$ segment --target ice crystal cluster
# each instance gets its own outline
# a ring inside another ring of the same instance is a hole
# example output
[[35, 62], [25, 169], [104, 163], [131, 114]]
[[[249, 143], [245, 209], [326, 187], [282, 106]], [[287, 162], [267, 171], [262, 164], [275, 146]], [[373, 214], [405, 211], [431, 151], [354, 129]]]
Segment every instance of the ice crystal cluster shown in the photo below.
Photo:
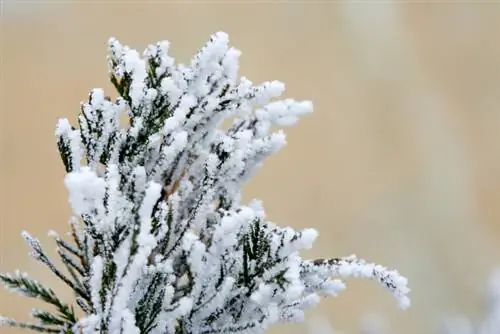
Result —
[[[42, 310], [33, 310], [34, 323], [20, 322], [3, 317], [2, 324], [44, 332], [59, 333], [161, 334], [262, 333], [273, 324], [303, 320], [305, 310], [318, 303], [320, 294], [334, 295], [343, 289], [342, 278], [361, 277], [378, 281], [396, 297], [401, 307], [409, 306], [407, 280], [395, 271], [353, 257], [307, 260], [299, 257], [299, 250], [310, 248], [318, 233], [310, 228], [299, 231], [268, 221], [260, 201], [241, 204], [241, 188], [262, 165], [264, 159], [280, 150], [285, 144], [285, 134], [276, 128], [295, 124], [299, 117], [312, 111], [311, 101], [275, 100], [284, 92], [284, 85], [276, 81], [255, 85], [247, 79], [237, 77], [240, 52], [228, 46], [228, 35], [218, 32], [194, 57], [189, 65], [177, 64], [168, 53], [169, 43], [165, 41], [148, 46], [142, 55], [111, 37], [108, 46], [109, 74], [118, 96], [114, 102], [100, 89], [92, 90], [78, 117], [78, 127], [73, 127], [66, 118], [58, 122], [56, 132], [59, 151], [67, 173], [64, 180], [74, 216], [70, 220], [70, 242], [52, 233], [67, 274], [57, 268], [45, 254], [38, 240], [23, 231], [34, 258], [47, 266], [75, 292], [75, 303], [67, 303], [59, 299], [54, 291], [22, 273], [0, 275], [5, 286], [24, 295], [42, 300], [56, 308], [55, 314]], [[73, 304], [82, 310], [75, 312]]]

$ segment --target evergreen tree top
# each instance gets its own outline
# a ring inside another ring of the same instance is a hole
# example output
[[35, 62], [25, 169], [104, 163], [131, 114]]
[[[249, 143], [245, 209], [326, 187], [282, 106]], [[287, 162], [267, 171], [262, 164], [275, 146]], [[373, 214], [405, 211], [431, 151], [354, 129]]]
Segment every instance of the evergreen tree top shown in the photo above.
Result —
[[[110, 78], [119, 96], [114, 102], [100, 89], [92, 90], [78, 117], [78, 128], [73, 127], [66, 118], [58, 122], [56, 132], [58, 148], [67, 173], [64, 179], [74, 216], [70, 220], [72, 241], [67, 242], [52, 232], [67, 274], [57, 268], [45, 254], [39, 242], [23, 231], [34, 258], [47, 266], [75, 292], [75, 303], [60, 301], [55, 292], [22, 273], [2, 274], [0, 278], [5, 286], [26, 296], [42, 300], [56, 308], [56, 313], [36, 309], [31, 315], [39, 321], [30, 325], [3, 317], [3, 324], [52, 333], [166, 334], [195, 333], [262, 333], [272, 324], [302, 320], [304, 310], [318, 304], [320, 294], [335, 295], [345, 287], [341, 278], [360, 277], [376, 280], [389, 290], [403, 308], [409, 306], [407, 280], [396, 271], [349, 256], [344, 258], [305, 260], [299, 254], [300, 250], [310, 248], [318, 233], [312, 229], [298, 231], [268, 221], [260, 201], [241, 204], [241, 188], [261, 166], [264, 159], [280, 150], [286, 144], [282, 130], [271, 132], [272, 128], [294, 125], [299, 117], [313, 111], [310, 101], [276, 100], [284, 90], [284, 85], [276, 81], [255, 85], [247, 78], [237, 78], [239, 51], [230, 47], [226, 33], [217, 33], [193, 58], [188, 66], [178, 64], [168, 55], [169, 43], [165, 41], [148, 46], [143, 55], [112, 38], [108, 42]], [[221, 124], [232, 119], [232, 125], [223, 130]], [[75, 306], [80, 307], [83, 317], [73, 310]], [[125, 125], [120, 122], [124, 115], [129, 122]]]

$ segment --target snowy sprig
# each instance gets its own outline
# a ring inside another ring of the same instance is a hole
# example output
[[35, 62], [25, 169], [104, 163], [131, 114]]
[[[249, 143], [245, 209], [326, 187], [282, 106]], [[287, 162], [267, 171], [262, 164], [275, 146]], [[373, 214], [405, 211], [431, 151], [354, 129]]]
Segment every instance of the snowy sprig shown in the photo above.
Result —
[[344, 278], [355, 277], [366, 278], [376, 280], [390, 291], [398, 301], [401, 308], [408, 308], [410, 301], [407, 295], [409, 291], [407, 284], [407, 279], [399, 274], [396, 270], [390, 270], [383, 266], [372, 263], [367, 263], [365, 260], [359, 259], [354, 255], [338, 259], [318, 259], [314, 261], [306, 261], [303, 265], [303, 269], [305, 277], [313, 276], [316, 281], [318, 276], [324, 278], [335, 276]]
[[[305, 310], [317, 304], [321, 293], [335, 293], [344, 288], [341, 278], [356, 277], [375, 279], [390, 290], [404, 308], [408, 305], [406, 280], [394, 271], [353, 258], [308, 261], [301, 258], [298, 252], [311, 247], [318, 233], [313, 229], [295, 230], [269, 221], [260, 202], [254, 201], [247, 205], [241, 203], [241, 188], [262, 165], [264, 159], [280, 150], [286, 143], [284, 132], [274, 128], [294, 125], [300, 117], [313, 111], [311, 101], [275, 100], [284, 92], [284, 85], [276, 81], [255, 85], [247, 78], [237, 78], [239, 51], [229, 47], [228, 35], [218, 32], [194, 57], [189, 66], [178, 64], [168, 55], [169, 42], [162, 42], [148, 46], [142, 55], [111, 37], [108, 46], [109, 76], [119, 95], [114, 102], [100, 88], [92, 90], [78, 117], [78, 130], [65, 119], [58, 121], [56, 132], [60, 154], [67, 173], [64, 179], [74, 217], [70, 218], [72, 244], [51, 233], [58, 246], [57, 251], [69, 274], [65, 275], [48, 259], [37, 240], [25, 234], [34, 258], [46, 265], [75, 292], [77, 304], [85, 314], [80, 319], [65, 310], [70, 306], [43, 299], [47, 294], [56, 299], [52, 291], [33, 283], [23, 276], [0, 276], [6, 285], [29, 296], [42, 299], [59, 308], [59, 315], [36, 310], [33, 314], [41, 324], [26, 324], [7, 319], [3, 323], [41, 331], [57, 330], [70, 333], [176, 333], [260, 333], [275, 323], [302, 321]], [[227, 129], [222, 128], [223, 122], [232, 121]], [[129, 120], [127, 125], [121, 126], [124, 116]]]

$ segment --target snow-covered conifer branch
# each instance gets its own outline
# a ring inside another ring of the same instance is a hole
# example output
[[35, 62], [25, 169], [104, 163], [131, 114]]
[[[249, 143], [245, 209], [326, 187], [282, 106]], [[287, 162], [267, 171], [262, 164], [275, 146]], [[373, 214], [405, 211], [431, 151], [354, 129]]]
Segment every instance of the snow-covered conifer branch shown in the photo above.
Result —
[[[3, 324], [20, 326], [40, 331], [51, 331], [54, 326], [62, 331], [77, 333], [173, 333], [260, 333], [275, 323], [303, 320], [304, 310], [318, 304], [318, 293], [336, 293], [345, 287], [339, 278], [362, 277], [376, 280], [389, 289], [403, 307], [408, 306], [406, 280], [394, 271], [353, 258], [309, 261], [301, 258], [298, 252], [311, 246], [318, 233], [312, 229], [298, 231], [277, 225], [266, 218], [262, 205], [257, 200], [245, 205], [240, 202], [242, 185], [252, 177], [266, 158], [280, 150], [286, 143], [282, 129], [271, 133], [272, 128], [294, 125], [301, 116], [312, 112], [312, 102], [287, 99], [275, 101], [284, 92], [284, 84], [274, 81], [256, 85], [247, 79], [237, 77], [240, 51], [229, 47], [228, 35], [218, 32], [193, 58], [189, 66], [178, 64], [168, 55], [169, 43], [164, 41], [148, 46], [142, 56], [112, 37], [108, 44], [109, 76], [119, 95], [115, 101], [105, 95], [102, 89], [93, 89], [81, 107], [77, 129], [65, 118], [57, 123], [56, 135], [61, 158], [66, 170], [65, 183], [74, 217], [70, 219], [72, 244], [53, 233], [58, 253], [69, 274], [62, 273], [46, 256], [37, 240], [25, 234], [35, 258], [50, 268], [55, 275], [75, 291], [77, 305], [84, 311], [84, 317], [77, 319], [70, 313], [60, 313], [68, 307], [50, 291], [51, 303], [59, 309], [60, 315], [37, 310], [33, 314], [41, 323], [32, 325], [5, 320]], [[4, 275], [0, 279], [8, 286], [38, 298], [39, 285], [26, 285], [26, 279]], [[225, 130], [220, 127], [228, 119], [233, 123]], [[128, 120], [127, 127], [120, 124], [124, 115]]]

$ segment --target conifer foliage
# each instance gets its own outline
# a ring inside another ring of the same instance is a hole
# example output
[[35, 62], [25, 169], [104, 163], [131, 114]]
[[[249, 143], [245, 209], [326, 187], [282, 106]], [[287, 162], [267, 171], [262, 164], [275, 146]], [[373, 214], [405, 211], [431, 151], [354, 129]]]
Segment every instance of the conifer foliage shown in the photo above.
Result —
[[[261, 166], [264, 159], [280, 150], [285, 144], [284, 132], [272, 129], [295, 124], [299, 117], [312, 111], [310, 101], [276, 100], [284, 90], [284, 85], [276, 81], [255, 85], [247, 79], [237, 77], [240, 52], [228, 46], [228, 36], [222, 32], [213, 35], [210, 40], [194, 57], [188, 66], [177, 64], [168, 53], [169, 43], [165, 41], [148, 46], [143, 55], [112, 38], [108, 42], [110, 79], [119, 96], [114, 102], [100, 88], [92, 90], [78, 117], [78, 127], [73, 127], [67, 119], [59, 120], [56, 131], [58, 148], [66, 171], [65, 182], [74, 216], [70, 220], [72, 241], [66, 241], [52, 232], [65, 271], [60, 270], [45, 254], [38, 240], [23, 231], [34, 259], [46, 266], [74, 291], [75, 301], [69, 304], [59, 299], [55, 292], [23, 273], [2, 274], [0, 278], [5, 286], [26, 296], [42, 300], [55, 308], [55, 312], [33, 310], [34, 323], [25, 323], [2, 317], [2, 324], [50, 333], [172, 334], [191, 333], [262, 333], [272, 324], [302, 320], [304, 310], [318, 303], [320, 294], [334, 295], [345, 287], [340, 278], [361, 277], [377, 280], [396, 297], [402, 307], [409, 306], [407, 280], [395, 271], [352, 257], [306, 261], [299, 256], [300, 249], [310, 248], [317, 235], [314, 229], [296, 230], [267, 221], [261, 202], [255, 201], [241, 205], [241, 188]], [[227, 129], [220, 126], [227, 119], [233, 122]], [[129, 119], [123, 126], [122, 117]]]

